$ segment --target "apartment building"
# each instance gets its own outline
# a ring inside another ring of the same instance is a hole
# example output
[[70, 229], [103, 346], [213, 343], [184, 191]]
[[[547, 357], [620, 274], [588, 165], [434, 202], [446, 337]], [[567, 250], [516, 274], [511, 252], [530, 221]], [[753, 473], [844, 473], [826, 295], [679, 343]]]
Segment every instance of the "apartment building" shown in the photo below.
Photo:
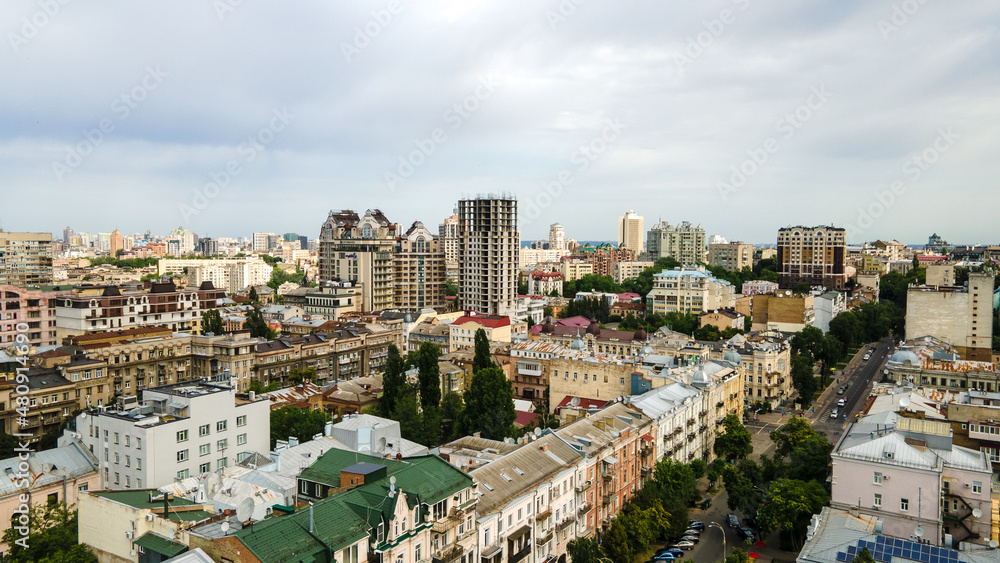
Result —
[[586, 530], [578, 526], [578, 515], [587, 505], [578, 503], [583, 491], [589, 489], [584, 480], [586, 455], [553, 433], [548, 433], [540, 436], [532, 435], [523, 446], [471, 471], [470, 475], [478, 484], [479, 502], [477, 506], [478, 542], [481, 561], [489, 563], [532, 561], [540, 563], [566, 557], [566, 544], [578, 537], [578, 532]]
[[993, 297], [994, 275], [985, 273], [970, 273], [967, 287], [921, 285], [910, 287], [907, 292], [906, 319], [905, 327], [907, 340], [929, 335], [940, 339], [956, 347], [962, 357], [970, 360], [991, 361], [993, 321]]
[[0, 285], [9, 285], [21, 287], [43, 285], [53, 283], [52, 261], [53, 257], [53, 241], [51, 233], [11, 232], [0, 230]]
[[623, 245], [616, 247], [606, 243], [595, 247], [588, 245], [577, 247], [571, 259], [580, 259], [592, 263], [592, 274], [604, 276], [612, 276], [615, 264], [619, 262], [634, 262], [638, 255], [635, 250]]
[[198, 332], [201, 328], [201, 316], [205, 311], [217, 308], [219, 300], [226, 297], [224, 290], [216, 289], [211, 282], [206, 282], [194, 289], [178, 289], [173, 281], [149, 283], [148, 288], [138, 290], [114, 286], [78, 287], [75, 294], [57, 297], [55, 314], [57, 334], [60, 338], [88, 333], [148, 326], [165, 326], [173, 330]]
[[528, 295], [548, 295], [554, 291], [557, 295], [561, 296], [563, 291], [563, 275], [559, 272], [553, 272], [537, 270], [529, 273], [528, 278]]
[[692, 266], [705, 261], [706, 243], [706, 237], [704, 229], [699, 225], [695, 226], [686, 221], [673, 226], [669, 222], [663, 221], [651, 228], [647, 234], [646, 249], [651, 260], [655, 261], [662, 258], [671, 257], [679, 261], [683, 265]]
[[761, 280], [753, 280], [742, 283], [741, 294], [748, 296], [763, 294], [773, 293], [777, 291], [779, 287], [779, 284], [772, 282]]
[[[26, 289], [11, 285], [0, 285], [0, 346], [11, 345], [19, 334], [28, 339], [27, 344], [34, 347], [55, 345], [58, 341], [55, 314], [56, 298], [74, 293], [69, 289], [63, 289], [55, 287], [38, 289]], [[18, 327], [27, 329], [19, 332]]]
[[755, 249], [753, 245], [741, 242], [734, 242], [722, 244], [710, 244], [708, 247], [708, 265], [722, 267], [728, 271], [740, 271], [744, 268], [752, 268]]
[[815, 326], [815, 297], [810, 294], [795, 294], [787, 290], [780, 290], [774, 294], [759, 294], [753, 296], [752, 317], [752, 331], [759, 331], [775, 330], [785, 332], [797, 332], [807, 326]]
[[626, 280], [638, 278], [642, 271], [653, 266], [655, 262], [647, 261], [642, 261], [631, 260], [627, 261], [618, 261], [613, 263], [612, 270], [612, 276], [616, 284], [623, 284]]
[[187, 275], [191, 286], [199, 286], [206, 281], [211, 283], [215, 287], [224, 290], [228, 293], [237, 293], [251, 286], [263, 285], [269, 282], [272, 275], [273, 267], [260, 258], [216, 258], [212, 259], [160, 259], [157, 265], [157, 274], [162, 277], [167, 274], [178, 276]]
[[743, 314], [732, 308], [723, 308], [702, 313], [699, 317], [699, 327], [714, 326], [721, 331], [731, 328], [734, 329], [743, 330], [745, 326], [745, 318]]
[[845, 229], [827, 226], [810, 227], [796, 226], [782, 228], [778, 230], [776, 259], [779, 276], [779, 282], [782, 288], [791, 288], [797, 284], [802, 283], [843, 291], [847, 282]]
[[398, 225], [390, 222], [379, 209], [366, 211], [362, 217], [352, 210], [331, 211], [321, 229], [319, 241], [319, 280], [321, 284], [326, 281], [341, 280], [357, 283], [363, 287], [362, 306], [363, 311], [379, 311], [393, 307], [394, 277], [393, 254], [400, 229]]
[[[301, 293], [301, 305], [305, 313], [311, 315], [319, 315], [332, 320], [337, 320], [350, 313], [361, 313], [364, 293], [363, 287], [355, 283], [344, 281], [327, 281], [316, 289], [302, 288]], [[297, 302], [295, 298], [291, 299], [286, 297], [285, 302]]]
[[573, 348], [578, 345], [580, 350], [594, 353], [621, 356], [635, 356], [646, 345], [647, 333], [641, 328], [635, 332], [600, 328], [599, 324], [594, 320], [583, 317], [554, 320], [532, 327], [528, 332], [528, 340], [558, 344], [566, 348]]
[[[93, 404], [104, 404], [112, 394], [104, 379], [105, 372], [101, 363], [79, 360], [59, 368], [45, 367], [32, 367], [21, 373], [24, 377], [20, 383], [11, 378], [0, 382], [0, 430], [7, 434], [19, 433], [24, 435], [22, 439], [33, 442], [37, 441], [47, 432], [55, 430], [75, 411]], [[27, 417], [18, 411], [20, 401], [27, 400]], [[27, 393], [21, 393], [25, 388], [19, 386], [27, 386]]]
[[709, 359], [716, 361], [723, 360], [734, 366], [739, 375], [744, 381], [743, 391], [748, 403], [759, 401], [770, 402], [773, 406], [791, 397], [793, 389], [790, 375], [791, 349], [787, 339], [759, 334], [753, 334], [748, 336], [737, 335], [727, 341], [711, 342], [698, 342], [698, 345], [707, 347], [709, 351]]
[[459, 222], [457, 214], [453, 214], [445, 219], [439, 226], [439, 231], [438, 238], [440, 247], [445, 255], [445, 263], [447, 280], [457, 284], [459, 277], [458, 257], [459, 255]]
[[417, 221], [397, 239], [395, 253], [393, 257], [393, 306], [402, 310], [419, 310], [429, 307], [442, 307], [445, 303], [447, 269], [445, 252], [440, 246], [440, 241], [431, 234], [421, 222]]
[[842, 312], [846, 311], [847, 307], [845, 293], [834, 291], [814, 292], [814, 318], [813, 325], [820, 329], [825, 333], [829, 331], [830, 321]]
[[561, 261], [560, 270], [564, 281], [573, 281], [579, 279], [584, 276], [594, 274], [594, 264], [590, 262], [580, 259], [572, 258]]
[[951, 546], [963, 541], [983, 544], [991, 538], [992, 511], [991, 490], [992, 469], [985, 453], [953, 444], [951, 427], [945, 422], [893, 416], [894, 424], [872, 423], [863, 418], [849, 427], [832, 452], [831, 508], [850, 509], [880, 518], [884, 533], [899, 537], [911, 537], [917, 528], [922, 529], [920, 536], [935, 545]]
[[643, 217], [639, 215], [633, 210], [629, 210], [625, 215], [618, 217], [617, 241], [619, 247], [623, 246], [631, 251], [636, 255], [641, 254], [644, 249], [643, 232]]
[[519, 262], [520, 237], [517, 220], [517, 201], [513, 196], [493, 195], [484, 195], [473, 199], [459, 200], [458, 205], [459, 229], [459, 278], [458, 307], [481, 314], [512, 316], [516, 314], [517, 302], [517, 270]]
[[958, 348], [941, 339], [928, 336], [904, 341], [889, 358], [885, 367], [886, 375], [900, 384], [909, 384], [931, 389], [956, 392], [967, 390], [974, 390], [984, 393], [1000, 392], [1000, 374], [995, 363], [988, 361], [966, 360], [960, 359]]
[[[298, 476], [298, 500], [312, 503], [308, 510], [257, 524], [255, 533], [241, 533], [236, 536], [262, 561], [284, 560], [294, 552], [297, 559], [304, 553], [314, 553], [317, 557], [352, 541], [367, 540], [368, 550], [349, 553], [343, 562], [358, 562], [373, 553], [383, 561], [415, 562], [433, 560], [444, 562], [476, 563], [479, 559], [477, 505], [481, 501], [474, 478], [436, 456], [414, 457], [400, 461], [331, 448]], [[284, 538], [276, 543], [268, 538]]]
[[310, 333], [305, 335], [285, 336], [256, 345], [253, 367], [252, 379], [260, 381], [266, 385], [271, 381], [286, 381], [291, 369], [305, 370], [311, 368], [316, 370], [318, 383], [352, 379], [383, 371], [388, 354], [388, 346], [397, 342], [400, 330], [387, 328], [374, 323], [347, 325], [335, 331]]
[[653, 288], [646, 297], [647, 313], [660, 314], [690, 311], [696, 313], [725, 308], [733, 308], [735, 304], [735, 288], [729, 281], [717, 279], [702, 268], [692, 269], [681, 267], [670, 270], [666, 270], [654, 275]]
[[203, 382], [184, 382], [143, 390], [140, 401], [111, 408], [95, 409], [82, 413], [77, 418], [76, 425], [78, 437], [102, 463], [101, 488], [115, 490], [164, 486], [174, 480], [211, 472], [237, 463], [256, 452], [269, 452], [270, 424], [268, 401], [261, 399], [250, 400], [236, 396], [236, 390], [228, 385]]
[[485, 331], [489, 343], [510, 343], [512, 326], [510, 317], [494, 315], [466, 315], [454, 320], [449, 326], [449, 340], [448, 349], [452, 352], [466, 348], [475, 348], [475, 335], [480, 329]]

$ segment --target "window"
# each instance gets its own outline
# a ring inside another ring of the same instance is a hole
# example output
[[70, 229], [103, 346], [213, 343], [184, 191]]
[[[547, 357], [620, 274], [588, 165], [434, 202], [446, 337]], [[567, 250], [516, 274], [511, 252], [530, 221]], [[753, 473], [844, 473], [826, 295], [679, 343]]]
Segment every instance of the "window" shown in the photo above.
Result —
[[177, 479], [185, 479], [189, 477], [189, 471], [188, 469], [184, 469], [177, 472]]
[[142, 449], [142, 439], [138, 437], [137, 436], [136, 443], [136, 448], [140, 450]]
[[115, 479], [114, 481], [115, 485], [121, 484], [120, 483], [120, 474], [116, 472], [114, 475], [115, 475]]
[[141, 478], [137, 478], [136, 481], [136, 487], [141, 489], [142, 487], [142, 483]]
[[119, 452], [115, 452], [115, 464], [119, 464], [120, 462], [120, 456]]
[[203, 444], [199, 446], [199, 455], [202, 456], [210, 454], [210, 444]]
[[136, 458], [136, 466], [137, 470], [141, 470], [142, 469], [142, 465], [141, 458]]
[[220, 469], [228, 466], [228, 463], [227, 458], [224, 457], [217, 460], [217, 469]]
[[878, 485], [882, 485], [883, 475], [881, 472], [874, 472], [874, 478], [873, 483]]
[[210, 463], [206, 462], [199, 465], [199, 472], [202, 473], [208, 473], [211, 471], [210, 467]]
[[228, 439], [221, 439], [217, 441], [217, 451], [224, 451], [228, 446]]
[[125, 466], [127, 467], [131, 467], [131, 459], [129, 455], [126, 455], [125, 458]]
[[89, 490], [89, 485], [88, 483], [84, 483], [78, 486], [78, 491], [80, 492], [84, 492]]
[[221, 432], [226, 431], [227, 427], [227, 421], [223, 420], [224, 421], [218, 421], [217, 424], [217, 432]]
[[245, 426], [246, 424], [246, 415], [237, 416], [236, 423], [238, 427]]
[[206, 424], [199, 427], [199, 436], [202, 437], [209, 435], [210, 431], [210, 425]]
[[972, 492], [975, 494], [981, 494], [982, 492], [982, 482], [974, 481], [972, 484]]
[[126, 447], [130, 447], [130, 437], [131, 436], [127, 435], [125, 437], [125, 445]]
[[906, 498], [901, 498], [900, 501], [900, 510], [903, 511], [908, 511], [909, 503], [908, 499]]
[[125, 480], [125, 486], [126, 488], [130, 488], [131, 485], [130, 480], [130, 476], [126, 475]]
[[237, 436], [237, 445], [243, 445], [247, 443], [247, 436], [245, 433]]
[[879, 508], [882, 506], [882, 495], [880, 494], [874, 494], [874, 507]]
[[187, 449], [178, 451], [176, 457], [178, 462], [182, 462], [187, 460], [188, 458], [188, 450]]
[[188, 431], [186, 430], [181, 430], [183, 431], [179, 431], [176, 433], [177, 441], [178, 443], [183, 442], [188, 440]]

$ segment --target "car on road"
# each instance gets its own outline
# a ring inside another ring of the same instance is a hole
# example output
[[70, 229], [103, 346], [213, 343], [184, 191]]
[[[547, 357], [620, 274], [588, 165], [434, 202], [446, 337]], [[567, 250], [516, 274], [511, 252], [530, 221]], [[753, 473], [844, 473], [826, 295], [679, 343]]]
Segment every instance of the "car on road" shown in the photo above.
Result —
[[691, 542], [696, 544], [698, 543], [700, 539], [698, 535], [694, 534], [684, 534], [680, 539], [680, 541], [691, 541]]
[[702, 521], [691, 520], [688, 525], [688, 528], [691, 528], [700, 530], [704, 530], [705, 529], [705, 525]]
[[730, 527], [735, 528], [739, 527], [740, 524], [739, 519], [736, 514], [730, 512], [727, 516], [727, 522]]
[[845, 399], [841, 399], [837, 402], [837, 406], [841, 408], [845, 406]]
[[694, 543], [689, 541], [683, 541], [683, 540], [678, 542], [672, 546], [681, 549], [686, 550], [690, 550], [694, 547]]
[[838, 389], [837, 394], [838, 395], [842, 395], [845, 393], [845, 389], [846, 388], [842, 387]]
[[664, 553], [656, 556], [655, 555], [652, 561], [657, 562], [669, 562], [676, 561], [677, 558], [672, 554], [668, 552]]
[[750, 528], [746, 526], [739, 527], [737, 531], [743, 538], [750, 542], [754, 542], [754, 533]]
[[664, 547], [658, 550], [655, 555], [654, 558], [663, 554], [668, 553], [672, 555], [676, 558], [680, 558], [683, 557], [683, 550], [679, 548], [673, 547]]
[[834, 407], [831, 411], [830, 415], [832, 419], [838, 417], [839, 413], [839, 412], [838, 408]]

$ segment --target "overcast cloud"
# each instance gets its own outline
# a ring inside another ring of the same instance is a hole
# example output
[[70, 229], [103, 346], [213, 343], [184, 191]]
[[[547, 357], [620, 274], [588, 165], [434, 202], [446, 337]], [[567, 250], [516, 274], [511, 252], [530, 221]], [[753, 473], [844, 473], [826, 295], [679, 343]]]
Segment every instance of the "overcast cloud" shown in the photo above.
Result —
[[0, 180], [3, 192], [0, 226], [8, 230], [167, 231], [181, 224], [204, 236], [248, 236], [252, 231], [296, 232], [315, 237], [329, 209], [380, 207], [393, 222], [439, 224], [463, 194], [514, 192], [520, 200], [523, 239], [544, 238], [549, 222], [563, 222], [568, 236], [583, 240], [614, 238], [616, 216], [631, 208], [644, 215], [647, 228], [658, 220], [700, 222], [710, 234], [773, 244], [777, 227], [793, 224], [833, 224], [852, 228], [854, 242], [889, 237], [920, 244], [934, 230], [952, 242], [997, 242], [1000, 100], [1000, 3], [993, 1], [839, 1], [835, 2], [519, 0], [394, 2], [187, 0], [154, 3], [68, 0], [4, 0], [0, 25], [5, 40], [0, 52]]

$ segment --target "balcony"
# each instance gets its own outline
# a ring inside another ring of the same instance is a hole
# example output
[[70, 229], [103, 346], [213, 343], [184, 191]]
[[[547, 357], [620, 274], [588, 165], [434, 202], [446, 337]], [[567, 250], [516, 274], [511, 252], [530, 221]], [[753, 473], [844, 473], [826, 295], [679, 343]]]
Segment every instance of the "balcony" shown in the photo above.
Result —
[[696, 434], [692, 432], [687, 435], [688, 440], [694, 440], [696, 436]]
[[694, 425], [695, 422], [693, 418], [692, 419], [688, 419], [686, 423], [689, 427], [690, 426]]
[[586, 503], [578, 507], [578, 514], [582, 515], [587, 513], [587, 512], [591, 510], [592, 506], [590, 503]]
[[613, 474], [609, 473], [606, 473], [602, 475], [602, 480], [607, 483], [611, 482], [613, 479]]
[[545, 545], [547, 543], [552, 539], [554, 534], [552, 530], [549, 530], [546, 534], [536, 541], [536, 545], [541, 546]]
[[567, 528], [571, 525], [575, 523], [575, 519], [571, 518], [565, 518], [556, 525], [556, 530], [561, 531]]
[[602, 495], [602, 504], [606, 506], [611, 504], [611, 500], [613, 495]]
[[650, 478], [653, 474], [653, 468], [651, 467], [643, 467], [641, 470], [641, 476], [644, 478]]
[[449, 516], [435, 522], [432, 527], [432, 531], [436, 533], [442, 534], [458, 526], [463, 521], [459, 518]]
[[540, 512], [535, 516], [535, 520], [538, 521], [544, 520], [544, 519], [549, 517], [552, 513], [551, 508], [547, 507], [544, 511]]
[[680, 434], [683, 432], [682, 428], [679, 427], [675, 429], [673, 433], [676, 435]]
[[589, 480], [582, 483], [578, 484], [575, 488], [576, 493], [582, 493], [588, 490], [592, 486], [592, 482]]
[[[525, 558], [531, 552], [532, 543], [529, 539], [525, 544], [518, 552], [512, 553], [508, 556], [508, 563], [517, 563]], [[508, 551], [512, 551], [512, 547], [509, 546]]]
[[716, 405], [717, 408], [723, 408], [725, 405], [726, 404], [722, 401], [719, 401]]
[[434, 553], [432, 560], [435, 563], [450, 563], [459, 559], [464, 554], [464, 548], [460, 545], [457, 544], [448, 549], [440, 551]]

